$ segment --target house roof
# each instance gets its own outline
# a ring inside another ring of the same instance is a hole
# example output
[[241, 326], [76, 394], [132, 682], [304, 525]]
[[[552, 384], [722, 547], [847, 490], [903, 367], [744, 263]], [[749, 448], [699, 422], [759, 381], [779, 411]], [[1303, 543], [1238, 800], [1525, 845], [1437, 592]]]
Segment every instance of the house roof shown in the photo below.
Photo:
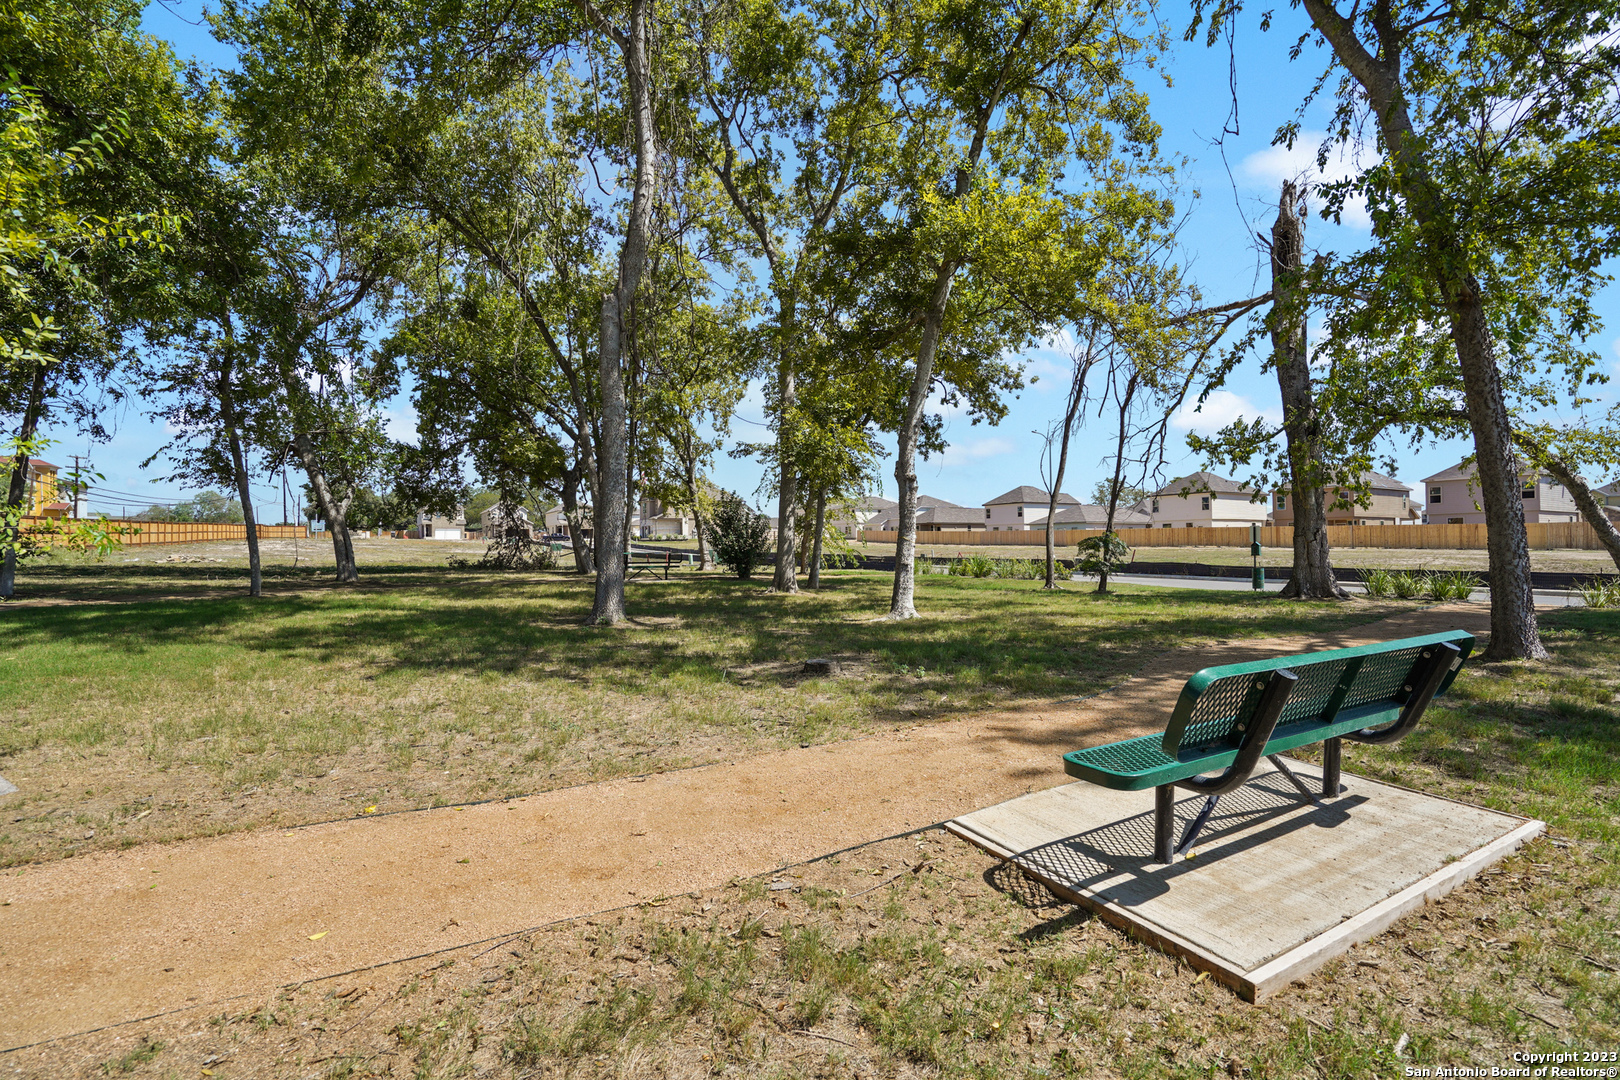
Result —
[[1620, 496], [1620, 479], [1594, 489], [1595, 493], [1607, 496]]
[[[1044, 504], [1050, 502], [1050, 494], [1045, 490], [1027, 485], [1022, 485], [982, 504], [988, 506], [1011, 504]], [[1059, 505], [1079, 505], [1078, 500], [1067, 494], [1059, 492], [1057, 501]]]
[[[1477, 467], [1476, 461], [1462, 462], [1430, 477], [1424, 479], [1423, 483], [1439, 482], [1474, 478]], [[1516, 459], [1516, 464], [1521, 475], [1529, 474], [1534, 471], [1529, 464], [1520, 459]], [[1610, 494], [1608, 488], [1615, 488], [1619, 481], [1601, 490]], [[1620, 488], [1611, 493], [1620, 494]]]
[[1201, 470], [1174, 480], [1152, 493], [1161, 496], [1211, 492], [1253, 494], [1253, 489], [1216, 474]]
[[846, 504], [851, 512], [879, 513], [896, 509], [898, 504], [891, 500], [876, 496], [863, 496], [856, 499], [849, 500]]
[[[926, 495], [917, 495], [917, 508], [937, 507], [960, 508], [960, 505]], [[898, 508], [898, 503], [889, 503], [889, 507]]]
[[[59, 466], [45, 461], [36, 457], [30, 457], [28, 461], [29, 473], [36, 475], [47, 472], [54, 473], [59, 471]], [[10, 468], [14, 459], [8, 455], [0, 455], [0, 467]]]
[[929, 523], [937, 525], [953, 524], [972, 525], [982, 525], [984, 521], [984, 511], [980, 508], [949, 506], [936, 506], [921, 508], [915, 517], [918, 523]]
[[[1385, 490], [1392, 489], [1408, 494], [1412, 489], [1409, 485], [1394, 478], [1369, 470], [1364, 470], [1359, 475], [1359, 479], [1367, 485], [1371, 490]], [[1279, 493], [1287, 494], [1292, 488], [1288, 485], [1283, 485], [1277, 489]]]
[[[1081, 504], [1060, 511], [1052, 516], [1052, 522], [1057, 525], [1088, 525], [1105, 526], [1107, 522], [1107, 507], [1099, 504]], [[1150, 515], [1120, 505], [1116, 510], [1114, 523], [1116, 527], [1129, 527], [1151, 523]]]

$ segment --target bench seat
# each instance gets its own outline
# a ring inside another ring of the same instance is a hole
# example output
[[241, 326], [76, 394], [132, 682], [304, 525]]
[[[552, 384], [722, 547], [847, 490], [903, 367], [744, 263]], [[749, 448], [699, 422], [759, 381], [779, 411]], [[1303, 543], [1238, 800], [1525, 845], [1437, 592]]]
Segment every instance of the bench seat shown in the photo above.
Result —
[[[1236, 760], [1240, 749], [1231, 744], [1182, 748], [1174, 758], [1162, 750], [1162, 735], [1156, 734], [1064, 754], [1064, 766], [1066, 774], [1114, 790], [1144, 790], [1226, 768]], [[1262, 752], [1268, 757], [1369, 727], [1396, 721], [1403, 707], [1399, 704], [1379, 703], [1340, 711], [1333, 724], [1308, 721], [1278, 725]]]

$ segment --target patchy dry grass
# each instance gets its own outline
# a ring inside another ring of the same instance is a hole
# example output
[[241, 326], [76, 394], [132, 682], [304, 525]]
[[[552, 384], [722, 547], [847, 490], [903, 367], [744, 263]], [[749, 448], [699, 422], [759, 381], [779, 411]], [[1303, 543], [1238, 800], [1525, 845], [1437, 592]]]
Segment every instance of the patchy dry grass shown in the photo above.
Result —
[[[50, 604], [50, 593], [89, 588], [61, 567], [29, 584], [39, 603], [3, 609], [8, 650], [0, 658], [0, 771], [23, 790], [0, 801], [0, 865], [276, 823], [281, 825], [535, 792], [579, 782], [706, 763], [748, 752], [848, 737], [883, 727], [1092, 692], [1123, 678], [1163, 649], [1205, 641], [1325, 630], [1370, 621], [1396, 609], [1386, 605], [1281, 605], [1238, 594], [1129, 591], [1101, 600], [1080, 589], [1048, 595], [1033, 583], [928, 578], [921, 591], [922, 619], [884, 622], [889, 579], [878, 574], [832, 573], [823, 592], [786, 598], [711, 573], [631, 584], [632, 625], [612, 630], [583, 627], [590, 584], [568, 575], [497, 575], [408, 566], [370, 573], [364, 586], [345, 590], [305, 583], [256, 601], [241, 595], [183, 595], [186, 576], [214, 572], [191, 562], [124, 567], [95, 583], [95, 600]], [[837, 679], [801, 678], [798, 668], [809, 657], [838, 657], [846, 673]]]
[[253, 1077], [1040, 1077], [1044, 1076], [1390, 1078], [1413, 1066], [1511, 1067], [1513, 1052], [1614, 1051], [1620, 1044], [1620, 615], [1572, 610], [1544, 620], [1553, 663], [1473, 666], [1415, 736], [1392, 748], [1346, 746], [1347, 769], [1550, 821], [1552, 831], [1484, 875], [1259, 1006], [1251, 1006], [1175, 961], [1058, 902], [1018, 872], [937, 831], [897, 838], [712, 890], [610, 911], [422, 959], [287, 987], [264, 999], [223, 1002], [19, 1053], [5, 1064], [22, 1077], [115, 1075]]

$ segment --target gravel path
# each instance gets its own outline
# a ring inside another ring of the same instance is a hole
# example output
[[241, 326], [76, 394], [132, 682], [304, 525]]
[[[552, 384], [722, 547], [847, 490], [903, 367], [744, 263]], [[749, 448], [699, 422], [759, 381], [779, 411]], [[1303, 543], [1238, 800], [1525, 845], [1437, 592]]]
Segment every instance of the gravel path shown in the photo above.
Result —
[[553, 920], [714, 886], [934, 822], [1065, 781], [1059, 755], [1070, 749], [1159, 730], [1187, 674], [1205, 666], [1313, 648], [1331, 648], [1455, 628], [1486, 633], [1489, 611], [1478, 604], [1424, 608], [1370, 625], [1318, 637], [1258, 640], [1164, 654], [1105, 695], [1014, 712], [991, 713], [849, 742], [765, 754], [732, 763], [561, 790], [506, 802], [405, 813], [110, 852], [4, 872], [0, 889], [0, 1052], [173, 1009], [217, 1007], [225, 999], [523, 930]]

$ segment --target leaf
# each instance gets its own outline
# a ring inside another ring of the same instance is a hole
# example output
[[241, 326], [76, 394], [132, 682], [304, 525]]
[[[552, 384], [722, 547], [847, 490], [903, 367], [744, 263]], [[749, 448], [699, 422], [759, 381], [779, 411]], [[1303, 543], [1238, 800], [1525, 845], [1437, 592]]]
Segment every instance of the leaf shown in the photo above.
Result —
[[314, 941], [324, 938], [330, 931], [323, 931], [309, 936], [309, 940]]

